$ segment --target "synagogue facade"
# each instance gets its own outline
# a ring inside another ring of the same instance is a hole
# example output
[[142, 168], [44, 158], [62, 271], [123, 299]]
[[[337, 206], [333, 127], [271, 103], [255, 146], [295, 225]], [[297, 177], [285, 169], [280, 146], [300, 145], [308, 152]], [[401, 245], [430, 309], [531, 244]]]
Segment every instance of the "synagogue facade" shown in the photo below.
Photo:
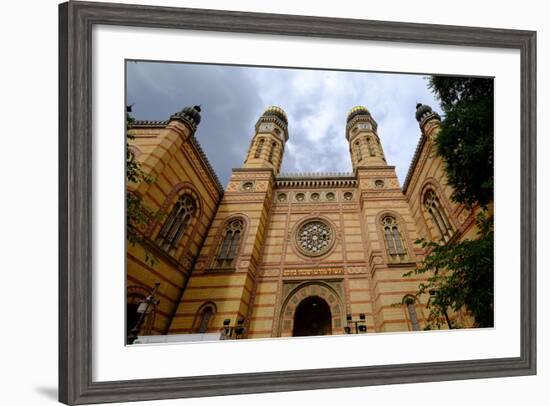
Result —
[[[404, 184], [400, 184], [394, 167], [386, 159], [379, 136], [376, 120], [365, 106], [354, 107], [346, 117], [343, 134], [348, 142], [353, 171], [349, 173], [284, 174], [280, 172], [286, 144], [290, 136], [288, 118], [282, 108], [271, 106], [258, 118], [242, 167], [233, 169], [229, 183], [223, 188], [194, 134], [201, 120], [200, 107], [188, 107], [161, 122], [137, 121], [129, 127], [129, 149], [153, 181], [127, 185], [129, 192], [138, 195], [146, 206], [159, 213], [142, 231], [145, 244], [127, 244], [127, 330], [138, 324], [139, 335], [225, 334], [224, 338], [259, 338], [420, 330], [425, 327], [429, 295], [417, 297], [418, 284], [424, 280], [418, 276], [404, 277], [405, 273], [414, 269], [426, 253], [415, 241], [422, 238], [443, 243], [476, 237], [475, 212], [451, 200], [452, 188], [447, 184], [443, 161], [435, 153], [434, 138], [441, 125], [440, 117], [429, 106], [418, 104], [416, 114], [421, 136]], [[462, 326], [472, 325], [466, 312], [449, 313], [449, 318]], [[138, 306], [150, 299], [153, 294], [156, 300], [145, 313]], [[144, 248], [156, 258], [152, 264], [145, 259]]]

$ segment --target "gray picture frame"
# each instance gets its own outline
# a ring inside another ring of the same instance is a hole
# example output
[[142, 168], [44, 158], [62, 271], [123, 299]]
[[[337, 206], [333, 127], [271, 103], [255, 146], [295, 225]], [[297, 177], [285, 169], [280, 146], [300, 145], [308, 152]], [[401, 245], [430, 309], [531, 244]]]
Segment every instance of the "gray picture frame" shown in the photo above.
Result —
[[[528, 375], [536, 374], [536, 32], [515, 30], [450, 26], [288, 15], [82, 2], [69, 2], [59, 5], [59, 401], [68, 404], [79, 404], [209, 396], [434, 381]], [[514, 49], [519, 50], [521, 61], [521, 259], [521, 323], [521, 355], [516, 358], [509, 358], [307, 370], [121, 381], [96, 382], [92, 380], [92, 249], [92, 34], [92, 27], [96, 24], [123, 26], [166, 28], [347, 39]]]

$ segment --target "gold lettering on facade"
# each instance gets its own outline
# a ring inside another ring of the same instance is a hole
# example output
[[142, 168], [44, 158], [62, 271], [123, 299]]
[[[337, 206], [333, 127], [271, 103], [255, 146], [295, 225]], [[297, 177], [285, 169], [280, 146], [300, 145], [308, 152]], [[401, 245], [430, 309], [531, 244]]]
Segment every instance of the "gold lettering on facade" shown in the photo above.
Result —
[[283, 271], [283, 276], [310, 276], [331, 275], [340, 275], [344, 273], [343, 268], [317, 268], [315, 269], [288, 269]]

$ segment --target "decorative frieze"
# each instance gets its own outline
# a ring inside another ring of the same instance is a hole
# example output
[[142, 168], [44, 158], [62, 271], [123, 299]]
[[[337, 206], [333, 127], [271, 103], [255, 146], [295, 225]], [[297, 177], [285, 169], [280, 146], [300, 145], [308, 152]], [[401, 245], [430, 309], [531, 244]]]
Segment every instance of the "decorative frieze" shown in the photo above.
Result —
[[311, 269], [287, 269], [283, 270], [283, 277], [301, 277], [320, 276], [337, 275], [341, 275], [345, 272], [343, 268], [315, 268]]
[[279, 269], [264, 269], [259, 272], [259, 275], [263, 277], [277, 277], [281, 274], [280, 273]]
[[354, 175], [350, 173], [300, 173], [296, 174], [281, 174], [276, 180], [276, 188], [328, 188], [333, 187], [337, 188], [344, 187], [357, 187], [357, 181]]
[[233, 169], [231, 180], [262, 180], [267, 179], [267, 180], [271, 179], [272, 175], [272, 170], [261, 170], [256, 168], [254, 169], [238, 168], [239, 169]]
[[265, 195], [263, 194], [250, 194], [246, 193], [248, 194], [225, 194], [224, 199], [224, 201], [228, 202], [241, 201], [239, 202], [250, 201], [261, 201], [265, 199]]
[[365, 267], [350, 267], [346, 269], [346, 272], [349, 274], [366, 274], [367, 272], [367, 268]]
[[[192, 163], [199, 174], [204, 183], [208, 190], [213, 196], [217, 196], [223, 193], [223, 189], [219, 183], [215, 174], [213, 171], [209, 171], [208, 173], [204, 170], [202, 162], [197, 158], [197, 154], [193, 150], [192, 146], [188, 143], [184, 143], [183, 150], [186, 155]], [[214, 181], [210, 180], [214, 178]]]

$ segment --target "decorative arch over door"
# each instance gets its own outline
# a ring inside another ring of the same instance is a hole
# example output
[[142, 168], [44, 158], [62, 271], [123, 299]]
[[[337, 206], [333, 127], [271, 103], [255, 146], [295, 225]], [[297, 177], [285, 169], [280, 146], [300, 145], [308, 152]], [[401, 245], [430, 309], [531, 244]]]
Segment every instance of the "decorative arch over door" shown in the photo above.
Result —
[[309, 296], [301, 301], [296, 308], [292, 336], [307, 336], [332, 335], [332, 321], [330, 307], [326, 301], [318, 296]]
[[289, 293], [282, 306], [279, 327], [277, 336], [284, 337], [289, 337], [293, 336], [295, 319], [298, 307], [303, 304], [304, 300], [313, 300], [310, 298], [319, 298], [319, 305], [323, 307], [325, 302], [330, 312], [330, 334], [344, 334], [344, 327], [343, 323], [345, 310], [342, 299], [337, 291], [324, 281], [310, 281], [297, 286], [294, 290]]

